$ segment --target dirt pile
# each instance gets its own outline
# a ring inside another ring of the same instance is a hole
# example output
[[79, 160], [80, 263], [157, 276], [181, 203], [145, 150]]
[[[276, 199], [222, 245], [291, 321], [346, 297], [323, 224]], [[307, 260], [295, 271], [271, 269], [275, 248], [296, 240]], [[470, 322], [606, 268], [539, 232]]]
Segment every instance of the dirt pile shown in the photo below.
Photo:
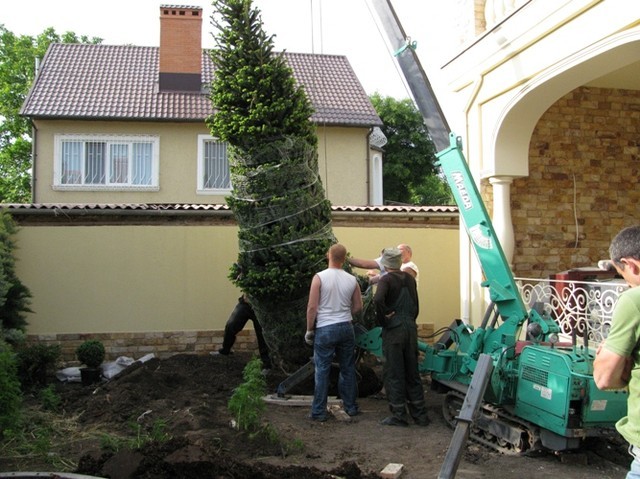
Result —
[[[232, 417], [226, 405], [235, 387], [242, 383], [242, 372], [250, 356], [237, 354], [227, 357], [177, 355], [164, 360], [152, 359], [128, 374], [96, 387], [87, 387], [77, 383], [57, 383], [56, 387], [63, 401], [64, 415], [75, 418], [83, 435], [76, 440], [61, 439], [52, 453], [77, 466], [75, 473], [112, 478], [205, 478], [327, 478], [364, 479], [375, 478], [388, 463], [404, 464], [402, 479], [438, 477], [453, 432], [441, 415], [442, 397], [427, 390], [427, 400], [432, 423], [427, 427], [395, 428], [378, 424], [388, 411], [386, 400], [380, 393], [372, 393], [358, 401], [363, 414], [348, 422], [333, 418], [323, 424], [307, 420], [309, 405], [293, 406], [285, 400], [268, 403], [263, 417], [280, 439], [279, 443], [270, 442], [263, 437], [253, 438], [231, 427]], [[583, 451], [560, 455], [538, 453], [525, 457], [504, 456], [471, 443], [467, 444], [456, 478], [476, 478], [491, 477], [536, 479], [551, 476], [573, 479], [623, 479], [630, 460], [621, 440], [593, 440]], [[0, 471], [51, 471], [51, 464], [6, 457], [0, 459]], [[129, 444], [142, 446], [107, 453], [109, 438], [127, 438]], [[286, 376], [276, 370], [266, 375], [270, 391], [275, 392]]]

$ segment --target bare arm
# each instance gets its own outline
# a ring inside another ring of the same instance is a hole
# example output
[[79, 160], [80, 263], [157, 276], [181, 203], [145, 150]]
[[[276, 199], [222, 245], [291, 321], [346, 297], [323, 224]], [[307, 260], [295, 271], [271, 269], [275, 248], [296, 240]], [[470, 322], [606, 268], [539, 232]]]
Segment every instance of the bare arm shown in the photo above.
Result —
[[414, 279], [417, 277], [417, 272], [413, 269], [409, 267], [401, 270], [411, 275]]
[[362, 259], [354, 258], [349, 258], [347, 262], [353, 266], [364, 269], [374, 269], [378, 270], [381, 268], [375, 260]]
[[352, 298], [351, 313], [355, 315], [359, 313], [363, 308], [363, 304], [361, 292], [359, 287], [357, 283], [352, 296]]
[[369, 284], [377, 284], [379, 280], [381, 275], [377, 272], [374, 270], [368, 270], [367, 273]]
[[594, 370], [593, 374], [596, 385], [600, 390], [613, 389], [621, 389], [627, 386], [630, 379], [631, 370], [633, 365], [631, 357], [625, 357], [610, 351], [604, 348], [601, 344], [597, 351], [594, 363]]
[[313, 331], [315, 328], [315, 323], [318, 310], [320, 291], [321, 281], [319, 275], [314, 275], [310, 288], [306, 315], [307, 321], [307, 331]]

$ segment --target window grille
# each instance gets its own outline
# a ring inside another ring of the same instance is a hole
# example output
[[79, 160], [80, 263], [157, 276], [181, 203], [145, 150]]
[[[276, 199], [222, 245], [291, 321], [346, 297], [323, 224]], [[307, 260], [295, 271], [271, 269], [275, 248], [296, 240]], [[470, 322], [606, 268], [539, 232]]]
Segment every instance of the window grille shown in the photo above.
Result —
[[156, 188], [158, 184], [158, 171], [159, 139], [153, 136], [103, 136], [59, 135], [56, 142], [55, 167], [55, 186], [63, 188], [67, 187], [102, 188]]
[[230, 176], [229, 165], [227, 155], [227, 144], [214, 141], [206, 141], [204, 147], [205, 152], [204, 161], [204, 189], [225, 189], [230, 188]]
[[132, 184], [137, 185], [147, 185], [152, 184], [153, 154], [153, 147], [152, 143], [133, 143], [133, 154], [132, 158], [133, 162], [132, 169]]
[[62, 142], [62, 175], [61, 182], [65, 184], [82, 184], [82, 169], [81, 165], [82, 161], [82, 153], [83, 143], [78, 141]]
[[207, 135], [200, 135], [198, 147], [198, 192], [208, 194], [226, 194], [230, 192], [232, 186], [231, 183], [230, 168], [228, 156], [228, 144], [225, 142], [221, 142]]
[[127, 173], [128, 173], [128, 144], [113, 144], [110, 148], [110, 183], [127, 183], [128, 179]]

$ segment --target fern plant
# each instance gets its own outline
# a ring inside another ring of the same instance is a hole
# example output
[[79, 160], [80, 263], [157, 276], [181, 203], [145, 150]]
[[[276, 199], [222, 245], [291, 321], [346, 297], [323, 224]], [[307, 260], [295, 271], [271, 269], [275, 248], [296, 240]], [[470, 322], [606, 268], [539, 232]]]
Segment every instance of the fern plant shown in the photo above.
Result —
[[235, 389], [228, 403], [228, 407], [234, 416], [238, 429], [254, 432], [258, 431], [261, 426], [261, 418], [265, 408], [265, 404], [263, 399], [267, 391], [266, 381], [262, 373], [262, 363], [260, 359], [256, 357], [247, 363], [243, 372], [243, 378], [244, 382]]

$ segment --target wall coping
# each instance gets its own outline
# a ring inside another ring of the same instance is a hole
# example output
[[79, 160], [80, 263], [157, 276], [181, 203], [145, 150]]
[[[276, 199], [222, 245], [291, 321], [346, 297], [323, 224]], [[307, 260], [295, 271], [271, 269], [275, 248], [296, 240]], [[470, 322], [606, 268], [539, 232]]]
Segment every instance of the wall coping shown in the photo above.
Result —
[[[93, 226], [116, 225], [237, 225], [233, 212], [227, 205], [218, 204], [88, 204], [0, 204], [0, 208], [8, 211], [20, 226]], [[459, 215], [457, 206], [412, 206], [390, 205], [388, 206], [332, 206], [332, 220], [335, 226], [350, 225], [365, 227], [391, 226], [414, 227], [434, 226], [445, 227], [457, 227], [459, 223]]]

